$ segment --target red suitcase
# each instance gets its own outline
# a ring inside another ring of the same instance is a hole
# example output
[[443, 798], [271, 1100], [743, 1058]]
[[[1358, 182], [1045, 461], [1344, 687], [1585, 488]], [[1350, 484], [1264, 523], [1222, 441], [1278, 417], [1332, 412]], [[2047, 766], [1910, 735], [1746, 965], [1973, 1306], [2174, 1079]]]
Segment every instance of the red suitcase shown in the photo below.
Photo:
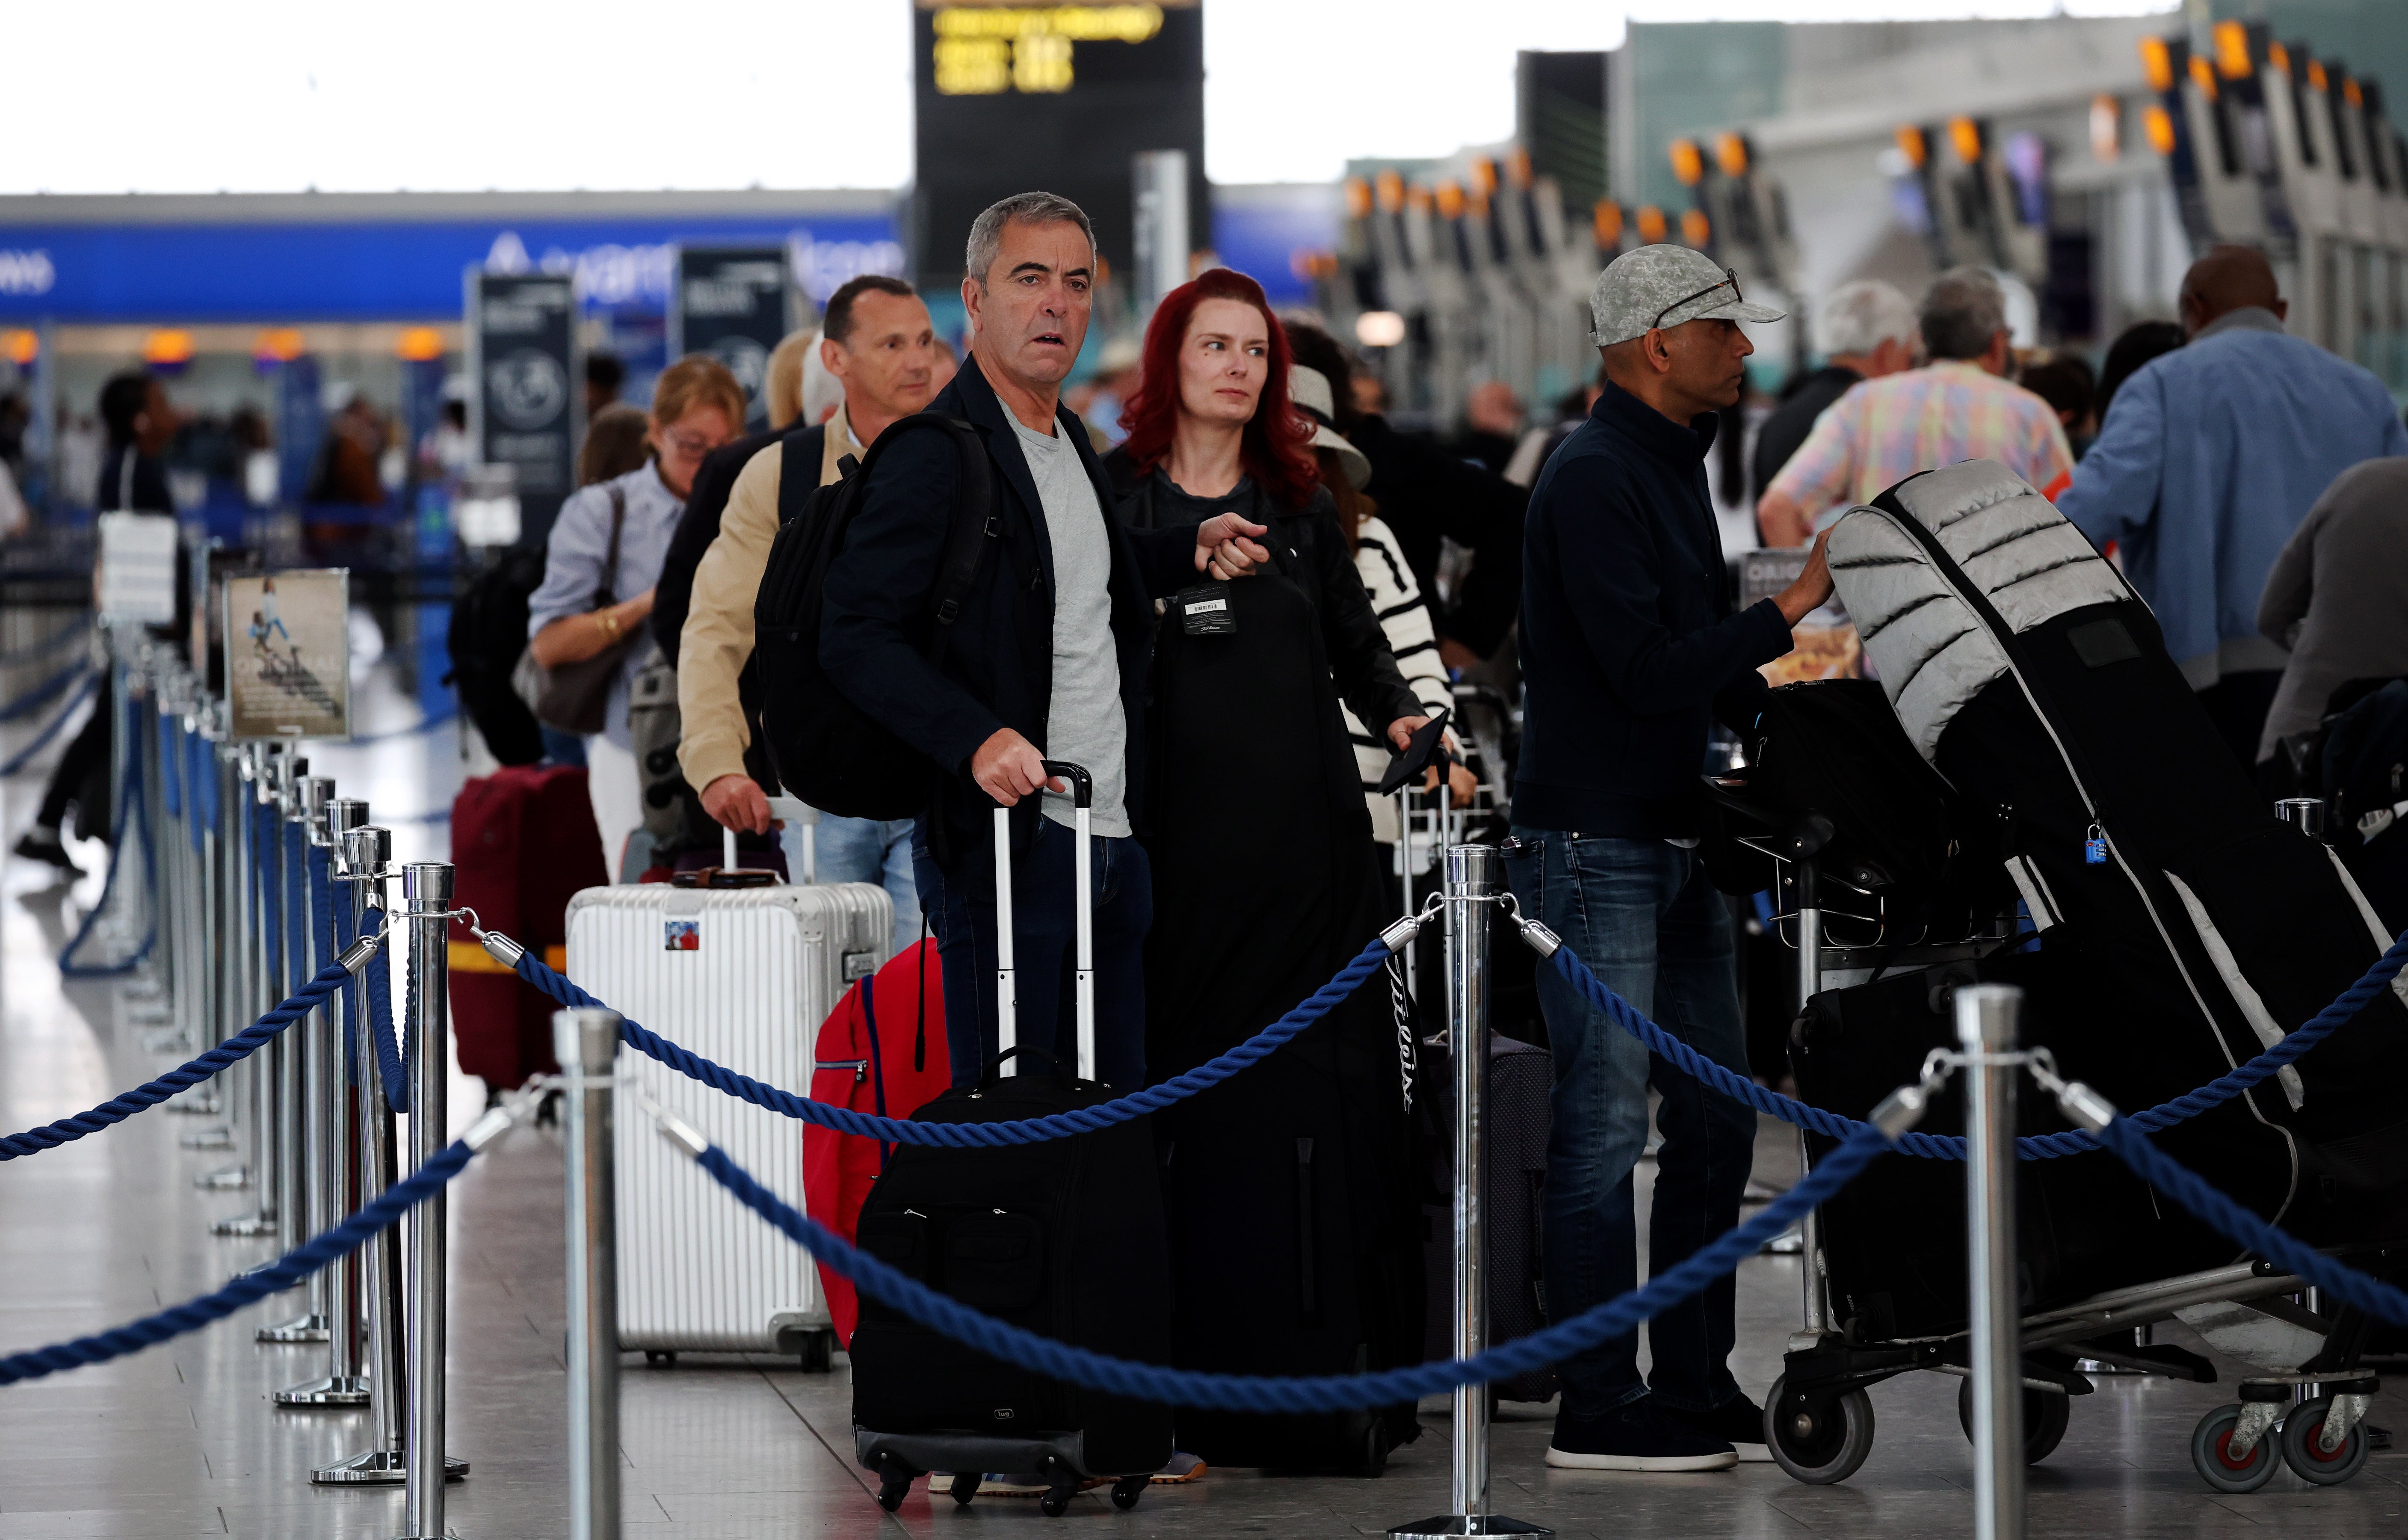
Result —
[[[485, 928], [503, 932], [559, 965], [568, 900], [578, 890], [609, 884], [583, 768], [523, 765], [468, 781], [454, 801], [452, 825], [456, 905], [475, 911]], [[465, 920], [452, 921], [449, 951], [453, 1027], [459, 1067], [495, 1091], [515, 1088], [534, 1074], [555, 1070], [550, 1024], [557, 1003], [493, 961], [470, 936]]]
[[[888, 961], [872, 978], [854, 985], [822, 1027], [815, 1043], [811, 1100], [903, 1120], [951, 1086], [939, 963], [933, 940], [924, 940]], [[804, 1184], [809, 1215], [853, 1241], [862, 1206], [893, 1145], [806, 1124], [804, 1130]], [[853, 1284], [822, 1265], [820, 1272], [838, 1341], [849, 1347], [859, 1313]]]

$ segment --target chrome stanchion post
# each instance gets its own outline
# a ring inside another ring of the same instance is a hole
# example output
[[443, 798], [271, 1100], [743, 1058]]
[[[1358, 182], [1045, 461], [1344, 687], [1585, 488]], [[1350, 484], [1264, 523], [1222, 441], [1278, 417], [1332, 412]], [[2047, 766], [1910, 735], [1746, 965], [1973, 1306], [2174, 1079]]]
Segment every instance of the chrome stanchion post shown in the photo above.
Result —
[[[263, 855], [269, 902], [266, 923], [274, 927], [274, 943], [268, 954], [269, 1009], [290, 998], [315, 971], [308, 946], [306, 859], [296, 862], [293, 846], [296, 835], [307, 841], [300, 798], [308, 762], [286, 747], [271, 760], [265, 804], [271, 813], [266, 827], [273, 851]], [[307, 1017], [277, 1036], [277, 1177], [280, 1209], [290, 1235], [301, 1240], [331, 1225], [337, 1216], [319, 1217], [320, 1200], [312, 1187], [309, 1097], [315, 1032]], [[308, 1345], [330, 1340], [323, 1269], [312, 1274], [306, 1284], [305, 1309], [299, 1316], [257, 1330], [255, 1339], [262, 1344]], [[295, 946], [294, 917], [298, 905], [305, 940]]]
[[1972, 1435], [1975, 1451], [1975, 1534], [1978, 1540], [2022, 1540], [2025, 1531], [2024, 1440], [2014, 1215], [2016, 1083], [2024, 1060], [2017, 1051], [2017, 1021], [2022, 991], [2011, 986], [1981, 985], [1959, 987], [1955, 994], [1956, 1027], [1965, 1061], [1966, 1126]]
[[[194, 877], [199, 903], [194, 928], [194, 993], [200, 1017], [210, 1024], [205, 1035], [213, 1047], [231, 1034], [227, 970], [235, 917], [228, 902], [230, 854], [224, 842], [229, 794], [226, 784], [231, 766], [216, 704], [201, 694], [197, 682], [189, 725], [197, 741], [187, 762], [190, 769], [210, 768], [208, 786], [195, 773], [187, 799], [188, 813], [199, 828]], [[185, 1146], [197, 1149], [236, 1148], [236, 1125], [242, 1120], [243, 1095], [253, 1068], [246, 1061], [226, 1071], [200, 1092], [228, 1119], [223, 1125], [185, 1138]], [[240, 1162], [195, 1178], [195, 1187], [217, 1191], [248, 1186], [249, 1167]]]
[[569, 1076], [565, 1116], [570, 1522], [573, 1540], [615, 1540], [621, 1532], [618, 1449], [618, 1343], [615, 1241], [614, 1085], [622, 1017], [607, 1009], [573, 1009], [554, 1014], [555, 1057]]
[[[402, 1307], [404, 1256], [402, 1226], [390, 1226], [357, 1254], [364, 1277], [374, 1446], [315, 1471], [310, 1478], [316, 1484], [398, 1484], [406, 1475], [408, 1351]], [[350, 991], [358, 1007], [351, 1031], [361, 1205], [373, 1201], [398, 1180], [395, 1121], [383, 1090], [367, 989], [364, 977]], [[351, 888], [351, 929], [357, 933], [366, 909], [385, 907], [378, 900], [382, 882], [391, 875], [391, 831], [367, 825], [368, 804], [360, 799], [338, 799], [330, 810], [331, 827], [338, 830], [337, 881]], [[466, 1475], [467, 1463], [447, 1456], [444, 1465], [449, 1475]]]
[[[255, 1002], [261, 990], [263, 943], [258, 902], [259, 880], [251, 834], [252, 806], [261, 764], [251, 745], [222, 743], [227, 814], [223, 838], [231, 846], [227, 902], [233, 924], [223, 967], [225, 998], [220, 1041], [248, 1027], [265, 1007]], [[241, 1115], [251, 1149], [247, 1179], [236, 1184], [255, 1187], [259, 1202], [253, 1212], [219, 1221], [210, 1228], [214, 1235], [253, 1238], [276, 1233], [279, 1196], [274, 1176], [274, 1095], [276, 1045], [273, 1041], [240, 1064], [246, 1084]]]
[[[1492, 912], [1504, 889], [1502, 852], [1493, 845], [1454, 844], [1445, 849], [1443, 924], [1450, 1041], [1455, 1080], [1455, 1188], [1453, 1199], [1454, 1353], [1458, 1359], [1475, 1356], [1487, 1346], [1485, 1254], [1483, 1224], [1484, 1133], [1483, 1111], [1490, 1023]], [[1451, 1513], [1389, 1530], [1392, 1540], [1420, 1540], [1424, 1536], [1552, 1535], [1552, 1530], [1489, 1512], [1488, 1390], [1485, 1385], [1467, 1385], [1453, 1390]]]
[[[306, 1032], [304, 1105], [308, 1230], [313, 1236], [335, 1227], [348, 1211], [352, 1187], [340, 1029], [337, 1025], [337, 996], [289, 1032]], [[312, 1300], [325, 1325], [329, 1360], [324, 1376], [275, 1393], [274, 1404], [290, 1408], [352, 1407], [369, 1403], [369, 1383], [360, 1371], [356, 1252], [319, 1272], [322, 1292]], [[296, 806], [307, 846], [302, 896], [308, 907], [308, 948], [293, 971], [309, 979], [334, 956], [326, 950], [334, 933], [330, 915], [322, 913], [308, 871], [331, 848], [335, 781], [311, 775], [296, 782]], [[366, 805], [353, 803], [364, 818]]]
[[[1826, 1275], [1820, 1241], [1818, 1211], [1810, 1208], [1799, 1221], [1799, 1256], [1801, 1266], [1801, 1327], [1791, 1345], [1793, 1350], [1811, 1348], [1830, 1331]], [[1811, 999], [1820, 991], [1820, 957], [1822, 928], [1815, 861], [1809, 856], [1794, 862], [1795, 891], [1799, 905], [1797, 974], [1799, 1012], [1802, 1015]], [[1811, 1153], [1803, 1128], [1797, 1134], [1801, 1180], [1811, 1170]]]
[[[401, 1540], [444, 1540], [447, 1303], [447, 1201], [440, 1189], [412, 1209], [409, 1217], [409, 1361], [408, 1366], [406, 1524]], [[418, 1170], [441, 1152], [448, 1140], [447, 1075], [449, 1062], [447, 923], [453, 893], [454, 868], [447, 862], [405, 864], [401, 872], [408, 927], [407, 1008], [410, 1029], [409, 1095], [410, 1167]]]

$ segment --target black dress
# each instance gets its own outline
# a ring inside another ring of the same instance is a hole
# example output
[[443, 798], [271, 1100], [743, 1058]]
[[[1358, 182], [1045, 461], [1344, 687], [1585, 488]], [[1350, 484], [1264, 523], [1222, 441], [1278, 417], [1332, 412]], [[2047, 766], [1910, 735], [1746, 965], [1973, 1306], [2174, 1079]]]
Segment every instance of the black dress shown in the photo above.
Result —
[[[1157, 1080], [1192, 1069], [1277, 1020], [1329, 980], [1385, 923], [1369, 822], [1339, 704], [1341, 694], [1362, 720], [1381, 726], [1421, 711], [1396, 667], [1325, 493], [1300, 512], [1276, 509], [1248, 482], [1222, 499], [1191, 498], [1156, 471], [1122, 503], [1131, 520], [1168, 528], [1233, 510], [1269, 528], [1270, 569], [1231, 583], [1200, 582], [1168, 602], [1157, 627], [1149, 727], [1151, 814], [1145, 821], [1156, 914], [1147, 946], [1148, 1067]], [[1154, 1119], [1164, 1168], [1182, 1365], [1236, 1374], [1347, 1373], [1419, 1360], [1423, 1278], [1413, 1144], [1386, 992], [1378, 978], [1272, 1057]], [[1411, 1404], [1317, 1418], [1261, 1418], [1182, 1410], [1179, 1446], [1213, 1462], [1254, 1466], [1373, 1466], [1418, 1431]], [[1226, 604], [1198, 612], [1235, 628], [1191, 627], [1189, 604]]]

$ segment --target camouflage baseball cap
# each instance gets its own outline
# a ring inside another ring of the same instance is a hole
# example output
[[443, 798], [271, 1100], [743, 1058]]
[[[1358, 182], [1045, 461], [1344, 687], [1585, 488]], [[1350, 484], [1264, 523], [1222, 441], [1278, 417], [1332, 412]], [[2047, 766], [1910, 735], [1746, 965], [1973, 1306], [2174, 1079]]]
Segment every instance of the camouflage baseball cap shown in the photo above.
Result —
[[1641, 337], [1653, 328], [1675, 326], [1698, 318], [1766, 323], [1784, 319], [1784, 310], [1744, 302], [1735, 274], [1692, 248], [1670, 244], [1645, 246], [1618, 256], [1599, 276], [1589, 297], [1593, 320], [1592, 343], [1601, 347]]

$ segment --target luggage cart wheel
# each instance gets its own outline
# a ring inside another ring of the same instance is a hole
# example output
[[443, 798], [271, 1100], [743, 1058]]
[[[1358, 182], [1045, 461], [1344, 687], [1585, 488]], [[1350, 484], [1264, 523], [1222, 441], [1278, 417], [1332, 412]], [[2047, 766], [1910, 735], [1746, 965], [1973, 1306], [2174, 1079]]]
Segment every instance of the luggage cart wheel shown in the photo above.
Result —
[[1765, 1426], [1768, 1446], [1777, 1463], [1795, 1479], [1810, 1485], [1836, 1484], [1853, 1475], [1869, 1457], [1876, 1428], [1870, 1396], [1859, 1388], [1823, 1400], [1819, 1406], [1802, 1392], [1790, 1393], [1784, 1377], [1776, 1381], [1766, 1401]]
[[949, 1490], [953, 1500], [957, 1505], [966, 1507], [970, 1504], [982, 1482], [982, 1474], [978, 1472], [954, 1473]]
[[2335, 1405], [2332, 1396], [2321, 1396], [2295, 1407], [2286, 1418], [2281, 1434], [2281, 1456], [2295, 1474], [2312, 1484], [2335, 1485], [2352, 1478], [2365, 1464], [2370, 1450], [2362, 1425], [2353, 1426], [2337, 1447], [2329, 1452], [2323, 1447], [2322, 1431]]
[[2271, 1427], [2243, 1456], [2236, 1457], [2229, 1452], [2229, 1443], [2243, 1410], [2239, 1404], [2228, 1404], [2209, 1412], [2195, 1428], [2190, 1446], [2194, 1466], [2210, 1486], [2223, 1491], [2239, 1493], [2256, 1490], [2269, 1481], [2281, 1461], [2274, 1447], [2275, 1436]]
[[[2040, 1464], [2058, 1445], [2070, 1423], [2070, 1395], [2038, 1390], [2026, 1387], [2022, 1393], [2022, 1411], [2027, 1464]], [[1968, 1377], [1960, 1380], [1957, 1405], [1960, 1423], [1970, 1442], [1972, 1437], [1972, 1381]]]
[[804, 1333], [799, 1347], [800, 1367], [805, 1373], [826, 1374], [832, 1372], [836, 1335], [832, 1330], [818, 1330]]
[[1146, 1475], [1125, 1476], [1113, 1483], [1111, 1495], [1113, 1506], [1125, 1511], [1134, 1508], [1150, 1483], [1150, 1476]]

